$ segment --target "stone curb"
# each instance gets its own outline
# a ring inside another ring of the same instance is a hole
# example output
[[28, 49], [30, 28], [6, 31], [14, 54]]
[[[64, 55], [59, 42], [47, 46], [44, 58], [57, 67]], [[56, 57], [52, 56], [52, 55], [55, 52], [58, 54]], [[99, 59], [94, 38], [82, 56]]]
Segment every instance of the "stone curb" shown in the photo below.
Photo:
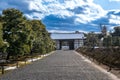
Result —
[[110, 72], [108, 72], [104, 69], [98, 65], [93, 62], [89, 59], [85, 57], [81, 54], [75, 51], [74, 52], [78, 55], [83, 59], [84, 59], [84, 61], [90, 64], [101, 71], [102, 72], [106, 74], [114, 80], [120, 80], [117, 76]]
[[[52, 52], [42, 55], [41, 56], [41, 57], [36, 58], [28, 59], [26, 62], [32, 63], [33, 62], [44, 58], [54, 53], [56, 51], [52, 51]], [[8, 66], [5, 66], [4, 68], [5, 72], [7, 70], [13, 70], [18, 68], [20, 66], [16, 67], [18, 66], [10, 66], [12, 67]], [[24, 61], [21, 61], [21, 63], [25, 63]], [[26, 65], [27, 65], [28, 64], [26, 64]]]

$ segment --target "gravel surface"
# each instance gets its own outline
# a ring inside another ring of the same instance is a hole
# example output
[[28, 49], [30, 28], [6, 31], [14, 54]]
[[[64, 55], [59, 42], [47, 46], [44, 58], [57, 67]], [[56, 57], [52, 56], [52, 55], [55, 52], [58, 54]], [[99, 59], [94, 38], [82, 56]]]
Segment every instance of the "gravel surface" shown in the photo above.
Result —
[[94, 67], [94, 66], [89, 63], [88, 63], [85, 61], [73, 51], [72, 50], [70, 51], [66, 51], [58, 50], [57, 52], [56, 50], [54, 54], [53, 52], [53, 54], [46, 57], [40, 60], [36, 61], [31, 64], [25, 66], [11, 71], [1, 76], [0, 80], [114, 80], [109, 77], [109, 76], [98, 69]]

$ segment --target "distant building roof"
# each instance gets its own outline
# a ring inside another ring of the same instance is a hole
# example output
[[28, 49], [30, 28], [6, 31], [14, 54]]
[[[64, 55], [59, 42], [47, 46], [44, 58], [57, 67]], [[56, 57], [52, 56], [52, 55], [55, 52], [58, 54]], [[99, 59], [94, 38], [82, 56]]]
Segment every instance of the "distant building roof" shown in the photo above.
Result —
[[58, 40], [63, 39], [83, 39], [84, 38], [84, 34], [82, 33], [51, 33], [51, 38], [55, 40], [60, 39]]

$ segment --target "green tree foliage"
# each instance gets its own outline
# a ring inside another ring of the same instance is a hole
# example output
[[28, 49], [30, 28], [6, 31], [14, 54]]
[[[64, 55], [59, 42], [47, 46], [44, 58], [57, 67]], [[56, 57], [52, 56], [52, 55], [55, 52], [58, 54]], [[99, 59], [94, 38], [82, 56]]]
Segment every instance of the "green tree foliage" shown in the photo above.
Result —
[[103, 45], [103, 46], [108, 47], [113, 47], [117, 46], [120, 47], [120, 27], [114, 27], [114, 32], [110, 34], [112, 35], [107, 36], [104, 36]]
[[54, 49], [53, 47], [53, 45], [54, 47], [53, 42], [50, 38], [49, 34], [45, 28], [45, 26], [40, 22], [42, 21], [36, 20], [32, 20], [31, 23], [34, 36], [34, 40], [32, 49], [34, 53], [44, 53], [42, 54], [52, 51]]
[[[7, 9], [2, 11], [4, 12], [2, 13], [3, 15], [4, 24], [3, 25], [3, 31], [4, 35], [3, 36], [4, 40], [6, 40], [9, 44], [10, 45], [7, 50], [9, 56], [12, 55], [16, 56], [23, 55], [25, 54], [27, 49], [24, 49], [30, 47], [28, 46], [27, 45], [29, 40], [30, 28], [27, 23], [24, 16], [23, 17], [23, 13], [16, 9]], [[27, 51], [27, 53], [29, 52], [31, 51]]]
[[1, 21], [0, 24], [0, 52], [5, 53], [6, 53], [6, 50], [9, 45], [8, 44], [8, 43], [3, 40], [3, 29], [2, 31], [3, 27]]
[[120, 36], [118, 37], [119, 36], [115, 36], [113, 37], [112, 38], [112, 43], [113, 41], [112, 45], [115, 46], [119, 46], [120, 48]]
[[114, 28], [114, 32], [112, 34], [112, 38], [113, 44], [112, 42], [113, 46], [119, 46], [120, 48], [120, 26], [119, 26]]
[[112, 45], [112, 37], [110, 36], [106, 36], [103, 40], [103, 46], [106, 47], [111, 47]]
[[44, 48], [48, 50], [45, 50], [46, 52], [47, 53], [54, 49], [54, 43], [51, 39], [49, 34], [44, 28], [42, 32], [44, 33], [42, 33], [43, 35], [43, 41], [45, 45], [44, 44]]
[[91, 33], [88, 33], [86, 37], [87, 37], [86, 40], [85, 45], [87, 45], [89, 47], [93, 47], [93, 48], [98, 45], [98, 36], [93, 32], [89, 32]]
[[3, 42], [2, 36], [3, 38], [2, 26], [1, 22], [0, 25], [0, 48], [3, 47], [4, 43]]
[[[26, 17], [24, 17], [22, 12], [16, 9], [13, 8], [9, 9], [3, 10], [2, 15], [0, 17], [0, 22], [3, 22], [2, 26], [2, 28], [0, 24], [0, 41], [2, 41], [2, 39], [7, 42], [8, 42], [9, 46], [8, 48], [7, 46], [7, 51], [8, 55], [7, 58], [8, 60], [10, 56], [14, 56], [14, 57], [18, 56], [22, 56], [26, 54], [39, 53], [44, 53], [52, 51], [54, 48], [54, 44], [52, 40], [51, 40], [49, 35], [47, 31], [41, 21], [37, 20], [27, 20]], [[2, 43], [0, 43], [0, 46], [2, 46]], [[3, 33], [3, 38], [2, 35], [2, 31]]]
[[120, 37], [120, 26], [116, 27], [114, 27], [114, 31], [112, 35], [115, 36], [116, 36]]
[[32, 51], [35, 53], [40, 53], [38, 52], [42, 53], [41, 47], [43, 47], [42, 44], [44, 44], [42, 40], [43, 36], [42, 38], [42, 29], [45, 27], [43, 27], [41, 22], [38, 20], [32, 20], [31, 23], [34, 36], [33, 37], [33, 42]]

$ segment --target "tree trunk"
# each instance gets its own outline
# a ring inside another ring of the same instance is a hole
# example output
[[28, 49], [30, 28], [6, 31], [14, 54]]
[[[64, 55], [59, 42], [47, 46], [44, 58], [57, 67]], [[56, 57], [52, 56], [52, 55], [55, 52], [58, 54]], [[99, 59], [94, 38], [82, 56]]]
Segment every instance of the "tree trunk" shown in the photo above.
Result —
[[10, 53], [8, 53], [6, 59], [7, 60], [11, 59], [10, 58]]

